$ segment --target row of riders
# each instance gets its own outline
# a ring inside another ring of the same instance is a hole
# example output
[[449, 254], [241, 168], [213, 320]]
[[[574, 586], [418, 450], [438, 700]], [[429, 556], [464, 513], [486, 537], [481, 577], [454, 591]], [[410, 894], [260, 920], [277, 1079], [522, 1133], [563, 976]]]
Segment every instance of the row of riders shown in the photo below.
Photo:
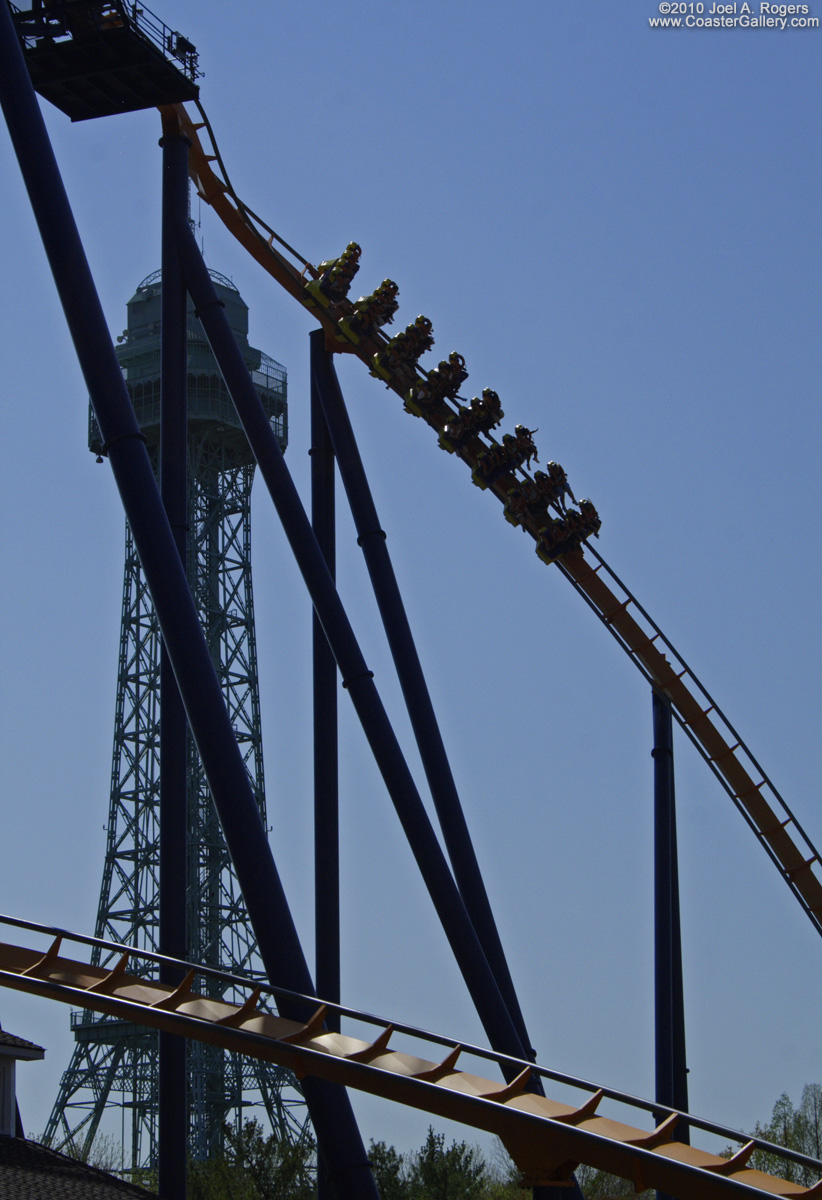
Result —
[[[454, 351], [421, 381], [417, 360], [434, 345], [431, 320], [421, 315], [403, 331], [391, 338], [371, 359], [372, 373], [388, 382], [398, 382], [406, 389], [405, 406], [414, 415], [431, 417], [448, 400], [458, 407], [439, 427], [439, 446], [453, 454], [481, 433], [491, 439], [490, 447], [480, 442], [472, 478], [483, 489], [509, 475], [515, 484], [506, 490], [505, 516], [515, 526], [527, 522], [538, 530], [537, 553], [548, 563], [573, 549], [590, 536], [598, 536], [601, 523], [592, 501], [582, 498], [575, 509], [567, 507], [566, 498], [577, 504], [562, 466], [554, 462], [522, 479], [512, 473], [518, 468], [530, 470], [531, 461], [539, 462], [532, 430], [517, 424], [514, 434], [504, 434], [499, 443], [490, 436], [504, 415], [497, 392], [487, 388], [467, 406], [458, 400], [459, 388], [467, 377], [464, 358]], [[359, 268], [360, 246], [352, 241], [339, 258], [320, 263], [318, 277], [305, 283], [307, 300], [329, 310], [342, 305], [345, 311], [336, 321], [342, 337], [356, 345], [374, 335], [379, 328], [392, 323], [398, 307], [398, 285], [388, 278], [372, 293], [345, 304], [352, 281]], [[550, 505], [561, 515], [554, 517], [547, 511]]]

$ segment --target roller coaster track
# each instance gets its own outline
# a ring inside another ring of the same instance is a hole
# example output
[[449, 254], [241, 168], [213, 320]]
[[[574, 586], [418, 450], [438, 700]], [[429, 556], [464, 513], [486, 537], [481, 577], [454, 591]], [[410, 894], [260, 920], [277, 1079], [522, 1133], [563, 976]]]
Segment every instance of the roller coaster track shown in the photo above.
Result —
[[[820, 855], [781, 795], [705, 688], [652, 619], [601, 556], [586, 546], [597, 565], [592, 567], [581, 544], [552, 560], [578, 591], [652, 686], [668, 699], [674, 715], [755, 834], [818, 931], [822, 935], [822, 865]], [[278, 234], [239, 199], [230, 182], [208, 118], [198, 102], [202, 122], [194, 122], [182, 104], [161, 110], [166, 132], [181, 131], [191, 140], [190, 174], [199, 192], [234, 236], [267, 272], [321, 323], [329, 350], [354, 354], [405, 401], [406, 410], [424, 419], [442, 437], [443, 428], [458, 415], [444, 400], [422, 406], [412, 403], [415, 388], [426, 383], [428, 375], [415, 366], [398, 372], [374, 363], [389, 343], [380, 330], [359, 339], [338, 322], [355, 311], [349, 300], [324, 307], [306, 285], [319, 277], [318, 269], [280, 238]], [[542, 518], [527, 511], [514, 520], [508, 507], [509, 493], [531, 478], [523, 467], [511, 467], [486, 483], [477, 471], [479, 459], [497, 444], [475, 433], [453, 446], [445, 445], [471, 468], [474, 483], [493, 492], [506, 506], [506, 516], [540, 543]], [[204, 130], [211, 148], [207, 151], [199, 134]]]
[[[686, 1200], [722, 1200], [726, 1197], [822, 1197], [822, 1178], [809, 1188], [746, 1165], [757, 1150], [822, 1174], [821, 1162], [700, 1119], [539, 1067], [366, 1014], [212, 970], [92, 938], [4, 917], [0, 922], [53, 937], [46, 952], [0, 942], [0, 984], [263, 1059], [290, 1069], [300, 1078], [311, 1074], [499, 1135], [529, 1186], [561, 1182], [581, 1161], [631, 1181], [638, 1192], [653, 1186]], [[730, 1157], [722, 1157], [674, 1139], [686, 1127], [745, 1144]], [[60, 955], [66, 940], [121, 953], [116, 966], [111, 970]], [[575, 1106], [527, 1090], [533, 1074], [590, 1093]], [[494, 1081], [455, 1067], [462, 1054], [516, 1068], [511, 1083]], [[182, 981], [175, 987], [126, 971], [132, 958], [174, 965]], [[377, 1026], [377, 1034], [368, 1041], [324, 1029], [325, 1017], [332, 1009], [362, 1025]], [[642, 1110], [655, 1124], [650, 1130], [629, 1125], [597, 1111], [604, 1100]], [[213, 999], [193, 988], [196, 978], [217, 976], [231, 983], [239, 997], [234, 1003]], [[389, 1046], [396, 1036], [435, 1045], [435, 1059], [424, 1058]], [[297, 1020], [273, 1015], [259, 1009], [262, 993], [274, 993], [279, 1006], [299, 1015]]]

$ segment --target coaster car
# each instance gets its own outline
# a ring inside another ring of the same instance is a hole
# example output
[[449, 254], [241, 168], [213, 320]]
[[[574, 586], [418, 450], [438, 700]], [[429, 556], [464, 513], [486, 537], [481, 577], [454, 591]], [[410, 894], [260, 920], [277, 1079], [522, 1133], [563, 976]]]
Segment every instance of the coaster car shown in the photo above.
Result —
[[481, 433], [487, 433], [499, 423], [504, 415], [498, 394], [491, 389], [485, 388], [481, 398], [473, 397], [469, 407], [460, 406], [456, 415], [445, 424], [438, 442], [442, 448], [452, 452], [469, 437]]
[[405, 409], [417, 416], [422, 416], [424, 411], [447, 399], [455, 400], [461, 385], [468, 376], [464, 356], [453, 350], [447, 360], [442, 360], [437, 367], [430, 371], [425, 381], [416, 383], [407, 393], [405, 399]]
[[573, 550], [590, 536], [598, 536], [601, 522], [595, 507], [589, 499], [582, 499], [579, 503], [579, 510], [569, 510], [563, 518], [553, 519], [539, 529], [539, 536], [536, 547], [536, 552], [543, 561], [550, 563]]
[[401, 332], [393, 337], [384, 349], [373, 356], [372, 361], [373, 372], [388, 381], [394, 376], [410, 375], [412, 379], [416, 373], [417, 362], [421, 355], [433, 346], [432, 322], [427, 317], [420, 315]]
[[533, 435], [538, 429], [530, 430], [523, 425], [517, 424], [513, 435], [507, 434], [503, 436], [503, 443], [508, 450], [511, 459], [520, 458], [516, 465], [525, 462], [526, 468], [530, 468], [531, 458], [538, 462], [537, 450], [533, 440]]
[[398, 284], [387, 278], [374, 292], [359, 298], [354, 304], [354, 310], [351, 315], [341, 318], [336, 324], [346, 339], [356, 344], [368, 337], [383, 325], [391, 323], [398, 307]]
[[565, 470], [557, 462], [551, 461], [547, 464], [546, 471], [537, 471], [534, 475], [534, 480], [547, 504], [557, 506], [563, 513], [566, 509], [564, 496], [568, 495], [575, 504], [575, 498], [569, 484]]
[[352, 281], [360, 266], [361, 247], [355, 242], [350, 242], [339, 258], [321, 262], [318, 268], [318, 278], [307, 282], [304, 289], [310, 298], [324, 308], [328, 308], [346, 298]]

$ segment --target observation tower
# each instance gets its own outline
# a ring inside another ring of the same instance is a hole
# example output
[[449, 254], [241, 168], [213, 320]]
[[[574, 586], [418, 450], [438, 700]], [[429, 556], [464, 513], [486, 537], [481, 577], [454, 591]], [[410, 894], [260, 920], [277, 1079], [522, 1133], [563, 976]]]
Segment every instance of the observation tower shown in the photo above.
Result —
[[[188, 495], [187, 575], [264, 824], [266, 813], [250, 551], [250, 499], [255, 462], [220, 371], [189, 299], [187, 321]], [[127, 526], [107, 845], [96, 926], [97, 937], [159, 951], [160, 632], [129, 525]], [[46, 1139], [58, 1149], [72, 1142], [78, 1150], [89, 1150], [106, 1109], [119, 1109], [126, 1172], [157, 1167], [158, 1034], [142, 1027], [82, 1010], [71, 1015], [75, 1047], [46, 1130]], [[256, 944], [198, 755], [189, 734], [187, 753], [186, 954], [191, 960], [235, 974], [258, 975]], [[218, 1048], [190, 1042], [187, 1049], [189, 1152], [196, 1160], [208, 1157], [220, 1144], [225, 1123], [239, 1120], [250, 1105], [263, 1106], [273, 1126], [293, 1138], [305, 1119], [291, 1074], [270, 1064], [227, 1054]], [[118, 340], [117, 355], [154, 467], [158, 471], [161, 407], [161, 271], [144, 278], [128, 303], [128, 327]], [[281, 448], [287, 444], [286, 369], [248, 342], [248, 309], [234, 284], [213, 270], [209, 273]], [[90, 411], [89, 447], [101, 460], [106, 448]], [[225, 980], [210, 980], [215, 998], [233, 995]], [[96, 961], [104, 965], [116, 957], [98, 949]]]

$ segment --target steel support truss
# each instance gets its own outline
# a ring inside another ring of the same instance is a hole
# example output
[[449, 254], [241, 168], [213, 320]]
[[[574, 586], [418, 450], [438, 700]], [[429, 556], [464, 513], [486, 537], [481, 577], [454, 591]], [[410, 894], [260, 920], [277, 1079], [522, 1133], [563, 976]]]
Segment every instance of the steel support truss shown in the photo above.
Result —
[[[97, 937], [154, 950], [159, 949], [160, 630], [130, 529], [127, 525], [123, 598], [107, 847], [96, 926]], [[189, 500], [188, 575], [210, 651], [263, 823], [266, 816], [250, 547], [250, 500], [254, 466], [239, 462], [216, 426], [189, 434]], [[82, 1153], [89, 1151], [107, 1108], [119, 1108], [125, 1167], [133, 1173], [156, 1168], [158, 1107], [157, 1034], [83, 1011], [72, 1016], [76, 1045], [46, 1130], [46, 1139], [58, 1149], [72, 1143]], [[261, 977], [254, 938], [196, 747], [189, 737], [187, 781], [187, 924], [190, 955], [201, 963], [238, 974]], [[290, 1140], [301, 1136], [306, 1111], [291, 1074], [271, 1064], [230, 1056], [216, 1047], [193, 1043], [188, 1048], [189, 1152], [197, 1159], [209, 1158], [220, 1145], [225, 1124], [242, 1120], [247, 1108], [263, 1108], [274, 1128]], [[229, 998], [230, 992], [217, 980], [213, 998]]]

